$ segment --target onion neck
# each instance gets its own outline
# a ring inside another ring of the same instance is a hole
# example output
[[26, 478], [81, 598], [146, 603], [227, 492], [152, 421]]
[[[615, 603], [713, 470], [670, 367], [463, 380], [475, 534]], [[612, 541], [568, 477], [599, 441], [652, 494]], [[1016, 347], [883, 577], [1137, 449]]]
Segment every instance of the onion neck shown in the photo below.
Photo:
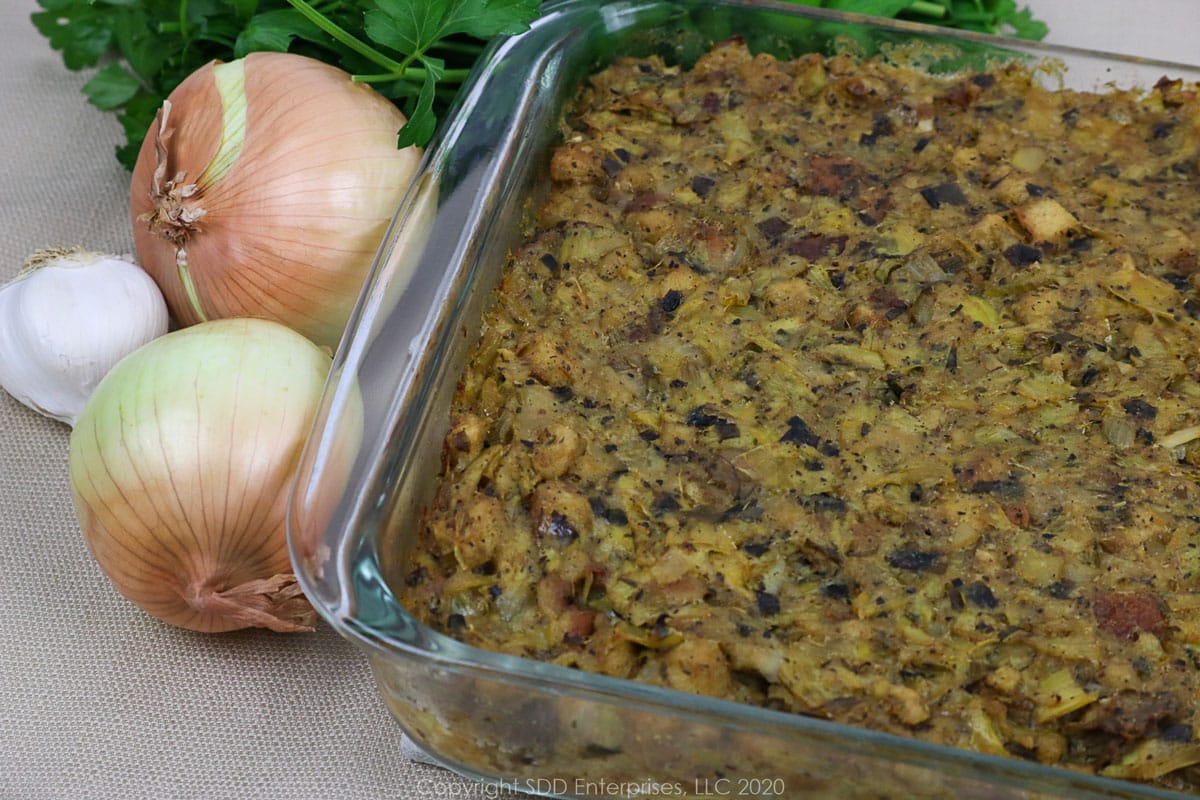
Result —
[[[197, 222], [207, 213], [199, 202], [205, 190], [225, 177], [240, 157], [245, 144], [247, 109], [244, 60], [240, 59], [232, 62], [215, 64], [212, 72], [221, 107], [221, 133], [216, 152], [195, 181], [187, 182], [187, 171], [170, 172], [170, 141], [175, 131], [170, 122], [172, 103], [167, 99], [158, 113], [152, 130], [156, 154], [156, 162], [150, 192], [153, 209], [143, 216], [153, 231], [180, 247], [197, 230]], [[193, 113], [206, 113], [205, 109], [188, 109]], [[183, 148], [195, 144], [184, 142]]]
[[186, 183], [186, 171], [179, 171], [168, 178], [169, 160], [169, 142], [175, 132], [170, 123], [172, 104], [168, 98], [157, 113], [152, 132], [156, 154], [156, 164], [151, 180], [150, 195], [152, 209], [138, 218], [146, 222], [151, 232], [166, 239], [178, 247], [182, 246], [196, 229], [196, 223], [206, 212], [198, 203], [198, 183]]
[[197, 180], [197, 184], [201, 190], [221, 180], [232, 168], [242, 153], [246, 136], [247, 99], [245, 82], [244, 59], [239, 59], [231, 62], [216, 64], [213, 69], [215, 84], [221, 101], [222, 111], [221, 139], [217, 151]]
[[214, 64], [212, 72], [221, 107], [221, 136], [215, 153], [195, 182], [186, 182], [186, 171], [169, 173], [170, 153], [169, 142], [174, 133], [170, 123], [172, 104], [166, 99], [157, 115], [153, 130], [156, 158], [150, 193], [153, 209], [140, 217], [153, 233], [169, 241], [176, 249], [176, 267], [189, 304], [196, 317], [201, 321], [207, 320], [188, 269], [186, 243], [199, 229], [198, 223], [207, 212], [200, 203], [205, 190], [218, 182], [228, 174], [241, 155], [245, 144], [247, 107], [244, 60], [240, 59], [231, 62]]

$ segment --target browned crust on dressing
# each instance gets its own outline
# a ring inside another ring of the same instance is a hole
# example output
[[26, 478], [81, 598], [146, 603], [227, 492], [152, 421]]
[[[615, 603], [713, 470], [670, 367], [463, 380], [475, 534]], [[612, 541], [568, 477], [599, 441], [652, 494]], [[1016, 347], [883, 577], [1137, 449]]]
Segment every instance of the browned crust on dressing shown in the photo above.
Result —
[[1166, 81], [1147, 94], [1048, 92], [1018, 67], [942, 80], [881, 62], [811, 56], [784, 63], [726, 42], [686, 72], [653, 59], [622, 61], [592, 79], [550, 164], [554, 185], [531, 238], [513, 257], [459, 391], [440, 484], [405, 590], [406, 602], [427, 623], [484, 648], [969, 748], [1176, 788], [1197, 789], [1200, 620], [1198, 442], [1186, 432], [1200, 422], [1197, 208], [1200, 107], [1194, 87]]

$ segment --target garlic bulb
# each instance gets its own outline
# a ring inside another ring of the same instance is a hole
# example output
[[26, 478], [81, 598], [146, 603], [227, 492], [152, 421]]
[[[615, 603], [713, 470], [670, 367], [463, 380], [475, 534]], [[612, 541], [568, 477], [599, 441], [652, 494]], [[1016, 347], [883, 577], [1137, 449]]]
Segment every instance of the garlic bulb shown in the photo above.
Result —
[[160, 290], [146, 273], [129, 259], [75, 249], [50, 249], [34, 253], [17, 279], [0, 288], [0, 386], [21, 403], [49, 417], [73, 425], [98, 383], [118, 360], [168, 330], [168, 311]]

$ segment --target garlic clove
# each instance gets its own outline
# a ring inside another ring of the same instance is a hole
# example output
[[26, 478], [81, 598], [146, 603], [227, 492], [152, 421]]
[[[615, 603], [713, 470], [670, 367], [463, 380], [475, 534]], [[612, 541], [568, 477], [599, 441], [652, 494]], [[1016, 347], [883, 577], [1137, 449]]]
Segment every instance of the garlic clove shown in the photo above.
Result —
[[98, 383], [117, 361], [167, 330], [169, 322], [166, 304], [154, 281], [130, 259], [85, 251], [54, 249], [36, 252], [18, 278], [0, 288], [0, 386], [23, 405], [72, 426]]

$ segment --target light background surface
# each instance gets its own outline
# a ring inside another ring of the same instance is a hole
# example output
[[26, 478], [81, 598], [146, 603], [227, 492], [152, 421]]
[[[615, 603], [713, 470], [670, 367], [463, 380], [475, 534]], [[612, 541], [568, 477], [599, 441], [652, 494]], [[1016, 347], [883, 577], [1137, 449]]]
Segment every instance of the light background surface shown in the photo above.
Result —
[[[327, 628], [302, 639], [252, 631], [207, 638], [159, 625], [119, 597], [89, 557], [71, 509], [66, 470], [68, 428], [29, 412], [5, 394], [0, 397], [0, 800], [145, 799], [423, 800], [480, 797], [479, 787], [404, 757], [398, 729], [378, 699], [366, 660]], [[87, 75], [69, 73], [28, 21], [36, 0], [0, 0], [0, 283], [14, 275], [27, 254], [42, 246], [76, 244], [116, 253], [131, 251], [126, 175], [111, 155], [121, 133], [113, 117], [88, 107], [79, 90]], [[1194, 0], [1034, 0], [1035, 14], [1050, 23], [1049, 41], [1164, 59], [1199, 62], [1200, 1]]]

